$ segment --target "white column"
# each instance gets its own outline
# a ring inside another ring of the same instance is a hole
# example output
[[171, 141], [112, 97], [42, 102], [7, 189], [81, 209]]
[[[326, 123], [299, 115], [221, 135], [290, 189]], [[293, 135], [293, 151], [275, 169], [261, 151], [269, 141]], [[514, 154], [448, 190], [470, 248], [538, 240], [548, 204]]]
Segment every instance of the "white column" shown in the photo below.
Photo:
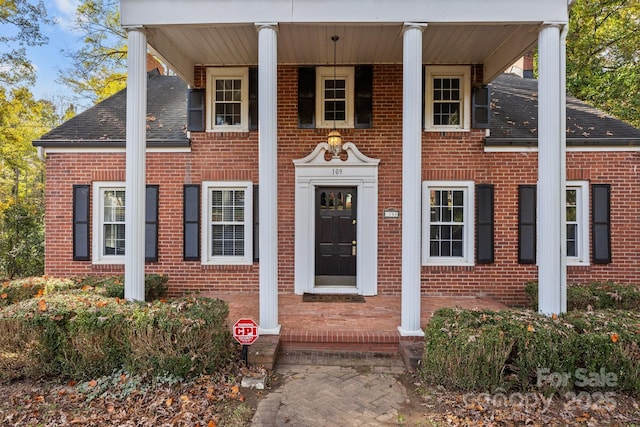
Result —
[[131, 28], [127, 30], [128, 36], [128, 65], [126, 113], [126, 177], [125, 246], [125, 299], [144, 301], [145, 297], [145, 187], [146, 155], [146, 96], [147, 86], [146, 63], [146, 53], [147, 47], [146, 36], [142, 28]]
[[259, 129], [259, 248], [260, 255], [259, 268], [259, 329], [261, 334], [276, 335], [280, 333], [280, 326], [278, 322], [278, 225], [277, 210], [278, 206], [277, 167], [277, 24], [269, 23], [260, 23], [256, 25], [258, 32], [258, 95]]
[[566, 312], [566, 229], [565, 225], [566, 211], [566, 180], [565, 161], [566, 149], [565, 120], [566, 114], [564, 54], [566, 50], [562, 47], [561, 24], [543, 24], [539, 37], [539, 65], [538, 150], [538, 249], [539, 312], [547, 314]]
[[421, 242], [421, 170], [422, 78], [422, 46], [423, 24], [405, 24], [403, 32], [403, 139], [402, 162], [402, 274], [401, 325], [397, 328], [402, 336], [420, 336], [425, 335], [420, 326]]

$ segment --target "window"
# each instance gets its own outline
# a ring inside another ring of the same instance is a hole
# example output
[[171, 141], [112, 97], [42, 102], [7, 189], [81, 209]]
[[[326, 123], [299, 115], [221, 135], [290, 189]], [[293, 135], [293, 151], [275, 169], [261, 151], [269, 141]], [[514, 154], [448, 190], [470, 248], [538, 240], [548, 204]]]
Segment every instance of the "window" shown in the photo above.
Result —
[[568, 181], [566, 191], [566, 246], [567, 264], [572, 265], [583, 265], [589, 263], [588, 218], [589, 212], [588, 189], [588, 183], [585, 181]]
[[353, 119], [354, 113], [354, 67], [336, 67], [335, 80], [334, 79], [334, 67], [317, 67], [316, 72], [316, 87], [317, 91], [316, 100], [316, 110], [319, 114], [317, 127], [324, 128], [330, 128], [334, 127], [334, 119], [336, 128], [345, 128], [354, 127]]
[[94, 237], [93, 242], [93, 264], [119, 264], [124, 263], [125, 247], [125, 212], [126, 208], [125, 187], [124, 182], [94, 182], [93, 187], [94, 200], [93, 209], [93, 233]]
[[207, 68], [207, 101], [209, 106], [207, 116], [207, 129], [213, 131], [248, 131], [249, 126], [248, 121], [249, 104], [248, 85], [248, 68]]
[[252, 264], [253, 260], [252, 244], [253, 240], [252, 204], [253, 200], [252, 186], [251, 182], [203, 182], [203, 212], [202, 216], [205, 220], [203, 234], [204, 238], [202, 248], [202, 264]]
[[437, 130], [441, 131], [454, 130], [470, 130], [470, 68], [466, 66], [433, 66], [426, 68], [426, 93], [425, 124], [426, 130]]
[[473, 182], [463, 181], [448, 181], [434, 182], [428, 181], [423, 183], [423, 264], [430, 265], [472, 265], [474, 261], [474, 186]]

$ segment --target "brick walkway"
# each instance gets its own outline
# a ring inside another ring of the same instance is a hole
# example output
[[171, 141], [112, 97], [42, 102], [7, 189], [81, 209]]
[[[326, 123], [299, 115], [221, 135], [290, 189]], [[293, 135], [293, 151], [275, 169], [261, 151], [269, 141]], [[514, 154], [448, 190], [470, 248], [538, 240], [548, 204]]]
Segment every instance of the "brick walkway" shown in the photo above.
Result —
[[396, 377], [404, 372], [404, 366], [375, 366], [365, 369], [347, 366], [306, 365], [279, 365], [277, 371], [284, 383], [280, 388], [272, 391], [261, 401], [253, 418], [252, 427], [294, 426], [299, 427], [330, 426], [380, 426], [397, 425], [408, 397], [406, 389]]

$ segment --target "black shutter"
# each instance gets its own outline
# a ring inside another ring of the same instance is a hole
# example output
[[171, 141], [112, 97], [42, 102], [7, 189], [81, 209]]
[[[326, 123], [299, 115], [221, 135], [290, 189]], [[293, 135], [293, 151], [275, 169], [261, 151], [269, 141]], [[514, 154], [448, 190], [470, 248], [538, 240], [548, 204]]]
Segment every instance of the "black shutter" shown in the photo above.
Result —
[[89, 228], [90, 208], [90, 185], [73, 185], [73, 260], [78, 261], [85, 261], [90, 260], [90, 232]]
[[205, 89], [189, 89], [187, 96], [187, 107], [188, 111], [187, 122], [187, 130], [197, 132], [205, 130]]
[[592, 240], [593, 262], [597, 264], [604, 264], [611, 263], [611, 235], [610, 212], [610, 184], [594, 184], [592, 187]]
[[355, 117], [354, 124], [355, 128], [372, 128], [372, 112], [373, 100], [372, 96], [373, 88], [373, 66], [369, 65], [360, 65], [355, 67]]
[[158, 262], [158, 233], [159, 189], [159, 185], [146, 185], [145, 212], [145, 261], [152, 262]]
[[315, 128], [315, 112], [316, 72], [315, 67], [298, 67], [298, 128]]
[[536, 185], [520, 185], [518, 189], [518, 262], [524, 264], [536, 264]]
[[200, 185], [184, 185], [183, 194], [183, 218], [184, 222], [183, 235], [184, 252], [183, 255], [185, 261], [196, 261], [200, 259]]
[[490, 184], [481, 184], [476, 186], [476, 203], [477, 237], [476, 244], [477, 246], [476, 255], [478, 263], [494, 263], [494, 186]]
[[472, 101], [473, 105], [472, 112], [472, 128], [485, 129], [490, 128], [490, 94], [488, 86], [481, 86], [479, 87], [475, 87], [473, 91]]
[[259, 262], [259, 185], [254, 185], [253, 188], [253, 262]]
[[248, 108], [249, 112], [249, 129], [253, 130], [258, 129], [258, 67], [250, 67], [249, 70], [249, 85], [248, 89], [249, 97], [249, 104]]

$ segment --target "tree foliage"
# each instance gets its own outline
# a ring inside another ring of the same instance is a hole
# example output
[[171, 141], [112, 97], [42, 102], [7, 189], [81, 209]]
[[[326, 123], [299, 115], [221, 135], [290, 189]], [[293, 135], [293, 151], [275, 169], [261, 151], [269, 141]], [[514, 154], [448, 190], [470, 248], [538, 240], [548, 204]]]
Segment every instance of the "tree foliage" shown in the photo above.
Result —
[[570, 11], [570, 29], [567, 39], [567, 86], [570, 93], [583, 100], [611, 114], [640, 128], [640, 41], [640, 0], [577, 0]]
[[94, 102], [98, 102], [126, 87], [126, 61], [127, 53], [126, 32], [120, 27], [119, 0], [82, 0], [77, 8], [74, 27], [83, 37], [83, 46], [77, 51], [67, 50], [62, 53], [71, 60], [70, 66], [60, 72], [58, 77], [59, 81], [67, 85], [80, 97], [90, 99]]
[[0, 87], [0, 277], [4, 276], [8, 277], [43, 274], [44, 236], [43, 216], [44, 212], [44, 170], [31, 143], [56, 122], [55, 112], [51, 103], [44, 101], [36, 101], [28, 89], [21, 87], [11, 90]]
[[40, 24], [49, 23], [45, 7], [42, 1], [20, 0], [0, 0], [0, 85], [12, 85], [20, 83], [33, 83], [35, 79], [33, 66], [27, 58], [25, 46], [41, 46], [47, 43], [48, 39], [41, 31]]

